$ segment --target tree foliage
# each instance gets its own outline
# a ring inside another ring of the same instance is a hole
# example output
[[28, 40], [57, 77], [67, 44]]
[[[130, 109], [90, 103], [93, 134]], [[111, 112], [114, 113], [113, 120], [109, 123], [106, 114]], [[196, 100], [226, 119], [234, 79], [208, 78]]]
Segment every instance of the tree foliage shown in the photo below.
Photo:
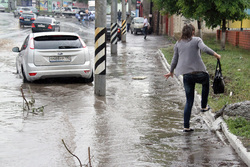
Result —
[[206, 21], [206, 26], [209, 27], [214, 28], [221, 24], [223, 20], [230, 20], [234, 21], [237, 20], [241, 20], [247, 17], [247, 13], [244, 10], [250, 7], [250, 1], [248, 0], [153, 0], [154, 4], [154, 6], [164, 14], [168, 13], [172, 15], [175, 14], [179, 15], [180, 14], [187, 18], [198, 19], [202, 19]]

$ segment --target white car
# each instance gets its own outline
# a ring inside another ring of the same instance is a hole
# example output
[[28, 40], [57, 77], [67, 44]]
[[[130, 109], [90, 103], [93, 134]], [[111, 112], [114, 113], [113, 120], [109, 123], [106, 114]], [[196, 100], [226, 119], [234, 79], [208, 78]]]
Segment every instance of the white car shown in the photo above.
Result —
[[1, 3], [0, 5], [0, 10], [1, 12], [5, 12], [5, 8]]
[[86, 82], [93, 82], [93, 66], [92, 59], [89, 53], [87, 46], [79, 36], [78, 34], [66, 32], [43, 32], [39, 33], [32, 33], [27, 36], [21, 48], [15, 47], [11, 50], [18, 53], [16, 60], [17, 73], [23, 78], [23, 82], [34, 82], [32, 81], [48, 78], [55, 78], [59, 77], [63, 78], [74, 77], [79, 78]]
[[77, 13], [81, 10], [77, 7], [72, 7], [71, 10], [73, 13]]
[[26, 13], [33, 13], [31, 8], [27, 7], [19, 7], [12, 13], [14, 13], [14, 17], [19, 17], [21, 14]]
[[137, 34], [138, 32], [143, 33], [144, 22], [144, 18], [142, 17], [135, 17], [131, 22], [130, 28], [131, 32], [131, 34]]

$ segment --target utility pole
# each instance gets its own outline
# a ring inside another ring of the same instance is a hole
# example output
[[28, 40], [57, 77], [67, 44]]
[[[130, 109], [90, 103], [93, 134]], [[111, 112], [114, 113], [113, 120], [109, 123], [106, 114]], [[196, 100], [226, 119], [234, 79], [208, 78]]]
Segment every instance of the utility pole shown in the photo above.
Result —
[[94, 90], [95, 94], [101, 96], [105, 96], [106, 94], [106, 0], [97, 0], [95, 3], [95, 9], [96, 7], [95, 16], [96, 17], [95, 22], [95, 67], [94, 71], [95, 75], [94, 86], [95, 89]]
[[112, 0], [111, 9], [111, 41], [110, 39], [111, 45], [111, 54], [116, 54], [117, 52], [117, 39], [118, 41], [117, 36], [118, 27], [117, 20], [117, 0]]
[[126, 9], [125, 0], [122, 0], [122, 42], [126, 42]]
[[131, 17], [131, 0], [128, 0], [128, 12]]

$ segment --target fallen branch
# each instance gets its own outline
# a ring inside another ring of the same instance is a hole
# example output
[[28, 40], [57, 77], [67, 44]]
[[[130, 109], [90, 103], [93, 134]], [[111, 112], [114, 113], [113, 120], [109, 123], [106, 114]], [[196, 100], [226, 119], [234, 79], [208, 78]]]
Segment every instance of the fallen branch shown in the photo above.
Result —
[[26, 99], [23, 92], [23, 88], [21, 86], [20, 90], [21, 89], [22, 96], [25, 102], [27, 107], [28, 107], [28, 110], [30, 110], [28, 101]]
[[70, 151], [67, 147], [63, 139], [62, 140], [62, 141], [64, 145], [67, 150], [72, 156], [76, 157], [80, 164], [80, 167], [82, 167], [82, 164], [79, 158]]

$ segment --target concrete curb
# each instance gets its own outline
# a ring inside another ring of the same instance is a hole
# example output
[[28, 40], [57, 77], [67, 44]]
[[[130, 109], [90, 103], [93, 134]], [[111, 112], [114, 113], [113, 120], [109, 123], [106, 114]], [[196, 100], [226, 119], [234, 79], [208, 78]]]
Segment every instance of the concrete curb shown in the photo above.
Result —
[[[250, 152], [247, 152], [247, 150], [243, 145], [241, 141], [233, 134], [229, 132], [227, 125], [223, 119], [223, 118], [220, 117], [215, 120], [214, 115], [210, 110], [209, 112], [201, 113], [200, 114], [208, 127], [211, 131], [214, 131], [219, 138], [223, 143], [227, 145], [227, 144], [225, 141], [225, 137], [229, 142], [230, 144], [241, 158], [249, 167], [250, 165]], [[162, 53], [160, 49], [158, 49], [158, 54], [160, 55], [162, 62], [164, 66], [167, 70], [170, 70], [170, 66], [165, 58], [164, 54]], [[182, 76], [179, 76], [177, 79], [179, 83], [183, 86], [183, 83]], [[196, 93], [196, 98], [201, 99], [201, 96], [197, 94]], [[223, 134], [219, 131], [222, 130]]]

